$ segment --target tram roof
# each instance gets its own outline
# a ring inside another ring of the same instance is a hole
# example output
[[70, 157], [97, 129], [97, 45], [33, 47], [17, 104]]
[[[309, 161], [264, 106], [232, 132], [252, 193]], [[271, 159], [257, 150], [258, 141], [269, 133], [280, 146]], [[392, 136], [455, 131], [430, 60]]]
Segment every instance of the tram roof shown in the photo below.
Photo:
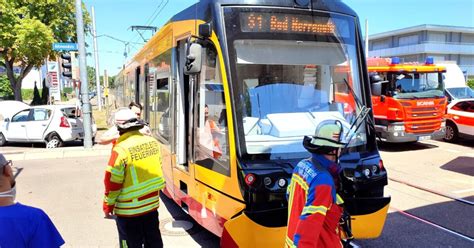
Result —
[[[177, 21], [182, 20], [189, 19], [196, 10], [196, 4], [202, 9], [204, 5], [205, 6], [213, 5], [220, 6], [230, 6], [235, 5], [246, 6], [257, 6], [280, 7], [287, 7], [292, 8], [297, 6], [296, 0], [201, 0], [200, 2], [193, 5], [184, 10], [172, 17], [170, 21]], [[354, 10], [353, 10], [343, 2], [340, 0], [308, 0], [312, 2], [311, 6], [313, 10], [318, 10], [335, 12], [354, 16], [358, 16], [357, 15]], [[304, 9], [306, 8], [296, 7], [299, 8]]]
[[[246, 6], [250, 7], [255, 6], [278, 7], [308, 9], [306, 8], [297, 7], [296, 0], [200, 0], [199, 2], [181, 11], [172, 17], [167, 23], [179, 21], [195, 19], [198, 12], [198, 16], [205, 15], [212, 6], [216, 7], [223, 6]], [[308, 4], [313, 10], [317, 10], [333, 12], [349, 15], [357, 17], [356, 12], [340, 0], [308, 0], [313, 4]], [[127, 63], [127, 67], [134, 61], [141, 51], [138, 51], [138, 53], [134, 55], [133, 59]], [[155, 39], [158, 34], [157, 32], [150, 40]]]

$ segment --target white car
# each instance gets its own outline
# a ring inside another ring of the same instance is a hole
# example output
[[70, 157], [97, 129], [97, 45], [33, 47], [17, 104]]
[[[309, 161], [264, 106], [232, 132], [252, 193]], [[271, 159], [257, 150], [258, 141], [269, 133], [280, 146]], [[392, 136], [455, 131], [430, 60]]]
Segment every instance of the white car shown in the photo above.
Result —
[[459, 137], [474, 138], [474, 97], [469, 99], [454, 100], [449, 104], [447, 108], [446, 123], [446, 131], [445, 140], [451, 142], [455, 142]]
[[[76, 107], [73, 105], [44, 105], [42, 106], [32, 106], [15, 113], [10, 116], [4, 116], [4, 120], [0, 124], [0, 146], [4, 145], [8, 142], [18, 142], [29, 143], [46, 142], [47, 148], [53, 148], [62, 146], [64, 142], [84, 139], [84, 130], [82, 117], [76, 115]], [[95, 137], [97, 130], [95, 123], [92, 124], [93, 137]]]

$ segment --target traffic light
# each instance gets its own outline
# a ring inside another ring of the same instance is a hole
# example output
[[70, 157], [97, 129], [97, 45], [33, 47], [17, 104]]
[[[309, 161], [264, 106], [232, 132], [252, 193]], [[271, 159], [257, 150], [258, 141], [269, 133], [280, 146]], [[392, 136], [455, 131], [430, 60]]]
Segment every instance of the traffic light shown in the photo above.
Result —
[[61, 64], [62, 66], [62, 75], [67, 78], [72, 78], [72, 71], [71, 56], [69, 53], [65, 53], [60, 55], [63, 60]]

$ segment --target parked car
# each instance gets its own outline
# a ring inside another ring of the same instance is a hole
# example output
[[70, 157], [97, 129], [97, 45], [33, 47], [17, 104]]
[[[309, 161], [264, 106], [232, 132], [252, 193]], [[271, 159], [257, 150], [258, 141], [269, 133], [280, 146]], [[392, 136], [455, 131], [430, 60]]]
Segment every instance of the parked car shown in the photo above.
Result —
[[0, 122], [4, 120], [6, 118], [11, 118], [11, 116], [19, 111], [30, 107], [29, 105], [23, 102], [19, 101], [8, 100], [6, 101], [0, 101]]
[[446, 123], [446, 131], [445, 140], [451, 142], [455, 142], [459, 137], [474, 138], [474, 97], [469, 99], [460, 99], [451, 101], [447, 108]]
[[[8, 142], [18, 142], [29, 143], [46, 142], [47, 148], [61, 147], [65, 141], [84, 140], [84, 130], [82, 117], [76, 114], [76, 107], [73, 105], [44, 105], [25, 108], [17, 112], [10, 117], [5, 118], [0, 127], [0, 146], [4, 145]], [[93, 123], [93, 137], [95, 137], [97, 130], [95, 123]]]

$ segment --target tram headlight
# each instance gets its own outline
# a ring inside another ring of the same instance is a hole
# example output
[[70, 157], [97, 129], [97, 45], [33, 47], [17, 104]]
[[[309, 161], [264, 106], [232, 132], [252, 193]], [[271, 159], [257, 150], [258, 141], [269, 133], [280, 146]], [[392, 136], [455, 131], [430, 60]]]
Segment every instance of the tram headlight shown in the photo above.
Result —
[[272, 181], [270, 177], [265, 177], [263, 181], [265, 186], [267, 186], [271, 185]]
[[369, 168], [365, 168], [364, 170], [363, 168], [363, 173], [367, 178], [370, 177], [371, 172]]
[[285, 179], [284, 178], [280, 178], [279, 180], [278, 178], [278, 186], [282, 188], [286, 186], [287, 183]]
[[379, 168], [375, 165], [374, 164], [371, 168], [371, 170], [372, 174], [373, 174], [377, 173], [378, 169]]

